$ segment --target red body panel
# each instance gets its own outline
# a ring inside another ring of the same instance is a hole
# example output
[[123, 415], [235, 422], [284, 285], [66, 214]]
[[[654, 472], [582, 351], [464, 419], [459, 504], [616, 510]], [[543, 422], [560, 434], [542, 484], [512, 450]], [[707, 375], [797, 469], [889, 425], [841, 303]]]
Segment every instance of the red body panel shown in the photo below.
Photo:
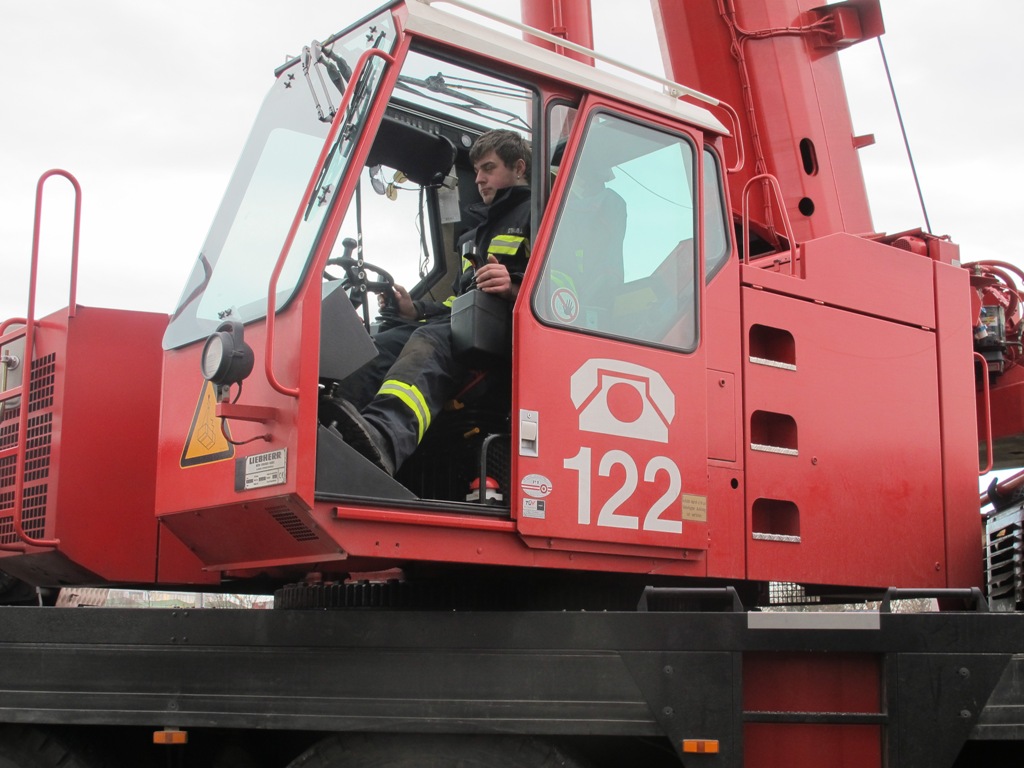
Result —
[[[230, 436], [238, 445], [220, 442], [208, 460], [183, 466], [182, 460], [205, 387], [199, 363], [202, 346], [199, 342], [166, 354], [164, 400], [161, 417], [156, 515], [210, 566], [260, 567], [285, 562], [309, 562], [337, 553], [337, 546], [310, 533], [315, 461], [316, 388], [319, 341], [319, 306], [298, 301], [278, 316], [274, 367], [285, 386], [298, 386], [311, 396], [295, 398], [275, 391], [260, 371], [245, 381], [245, 392], [241, 404], [273, 408], [274, 418], [265, 422], [225, 419]], [[250, 457], [275, 451], [286, 451], [286, 475], [283, 482], [246, 490], [236, 485], [240, 467]], [[264, 322], [246, 327], [246, 341], [262, 359], [266, 339]], [[215, 429], [220, 430], [220, 419], [206, 415]]]
[[[976, 440], [972, 417], [963, 406], [973, 392], [973, 377], [962, 363], [971, 356], [964, 272], [903, 251], [851, 237], [837, 236], [806, 244], [803, 249], [806, 279], [744, 267], [743, 313], [749, 357], [744, 373], [745, 415], [750, 444], [747, 448], [747, 506], [753, 537], [748, 547], [748, 577], [804, 582], [958, 586], [976, 584], [981, 572], [976, 546], [979, 522], [972, 465]], [[862, 275], [877, 274], [881, 279], [868, 290]], [[953, 360], [959, 361], [959, 373], [946, 375]], [[786, 339], [790, 344], [765, 342], [765, 338]], [[888, 296], [886, 314], [878, 296]], [[942, 332], [935, 331], [937, 316], [942, 318]]]
[[882, 671], [877, 657], [845, 653], [829, 654], [762, 653], [745, 655], [743, 666], [743, 706], [747, 721], [743, 727], [744, 745], [744, 765], [761, 768], [819, 766], [827, 753], [829, 765], [851, 766], [880, 766], [883, 752], [883, 728], [877, 724], [854, 724], [757, 722], [759, 713], [816, 713], [837, 719], [844, 714], [881, 716], [882, 688]]
[[969, 586], [977, 584], [982, 573], [982, 549], [977, 546], [980, 525], [977, 492], [978, 462], [975, 451], [979, 438], [976, 416], [967, 406], [972, 400], [976, 387], [974, 368], [965, 364], [972, 348], [971, 323], [964, 317], [970, 312], [964, 301], [969, 295], [967, 270], [935, 261], [936, 319], [936, 337], [938, 353], [938, 385], [943, 463], [943, 507], [945, 511], [945, 525], [947, 580], [948, 586]]
[[744, 292], [744, 323], [784, 329], [793, 335], [797, 358], [793, 369], [753, 363], [745, 371], [745, 415], [751, 443], [747, 448], [747, 496], [753, 538], [748, 547], [748, 576], [796, 582], [943, 585], [944, 573], [941, 467], [934, 333], [847, 312], [812, 302], [750, 289]]
[[[215, 577], [202, 572], [196, 557], [179, 545], [159, 551], [160, 530], [153, 513], [156, 470], [156, 438], [160, 400], [161, 362], [160, 339], [168, 319], [163, 315], [79, 306], [73, 318], [60, 311], [38, 321], [35, 358], [44, 370], [34, 378], [33, 392], [39, 391], [41, 424], [33, 442], [47, 447], [32, 453], [23, 518], [29, 536], [60, 539], [58, 548], [34, 548], [22, 554], [0, 550], [4, 569], [33, 583], [46, 584], [104, 582], [151, 583], [159, 577], [169, 583], [204, 583]], [[4, 525], [2, 543], [17, 544], [13, 531]]]

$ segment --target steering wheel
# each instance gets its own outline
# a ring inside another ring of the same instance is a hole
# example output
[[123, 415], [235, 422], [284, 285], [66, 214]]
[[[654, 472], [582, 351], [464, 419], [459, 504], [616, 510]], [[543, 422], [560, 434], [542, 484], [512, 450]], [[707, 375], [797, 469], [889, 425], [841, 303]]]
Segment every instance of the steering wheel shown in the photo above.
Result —
[[[394, 304], [394, 278], [384, 268], [365, 262], [361, 264], [350, 256], [357, 244], [353, 238], [346, 238], [342, 241], [343, 251], [342, 256], [330, 259], [326, 262], [326, 266], [340, 266], [345, 274], [341, 288], [349, 291], [349, 296], [355, 305], [366, 304], [369, 292], [379, 293], [385, 296], [385, 308]], [[324, 276], [328, 279], [336, 279], [325, 272]], [[377, 279], [368, 279], [369, 273]]]

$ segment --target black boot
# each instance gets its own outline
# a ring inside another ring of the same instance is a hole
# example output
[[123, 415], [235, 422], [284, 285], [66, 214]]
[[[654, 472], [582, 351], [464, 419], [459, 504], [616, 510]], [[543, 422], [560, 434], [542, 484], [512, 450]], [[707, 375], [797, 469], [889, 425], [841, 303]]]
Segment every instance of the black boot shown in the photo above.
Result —
[[367, 421], [353, 404], [346, 400], [338, 398], [330, 401], [335, 406], [333, 415], [336, 419], [335, 425], [345, 441], [353, 448], [389, 475], [394, 475], [395, 468], [388, 439], [375, 427]]

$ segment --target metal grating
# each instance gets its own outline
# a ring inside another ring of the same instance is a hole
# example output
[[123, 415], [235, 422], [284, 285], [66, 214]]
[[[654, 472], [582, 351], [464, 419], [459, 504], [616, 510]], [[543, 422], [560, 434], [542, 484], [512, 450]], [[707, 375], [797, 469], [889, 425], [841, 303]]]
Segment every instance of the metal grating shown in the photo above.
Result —
[[27, 434], [27, 444], [25, 456], [25, 484], [40, 481], [45, 481], [49, 475], [52, 441], [52, 425], [53, 415], [51, 410], [29, 419]]
[[32, 369], [32, 380], [29, 400], [30, 404], [30, 413], [53, 406], [56, 380], [56, 355], [52, 353], [33, 362]]
[[990, 518], [986, 524], [985, 564], [989, 603], [993, 610], [1013, 611], [1024, 606], [1024, 526], [1021, 521], [1024, 513], [1019, 507], [999, 513]]
[[800, 584], [784, 582], [769, 582], [769, 606], [817, 604], [821, 602], [820, 596], [808, 595], [804, 587]]
[[[43, 538], [45, 528], [49, 478], [52, 455], [53, 408], [56, 382], [56, 354], [50, 354], [33, 362], [29, 398], [29, 418], [27, 426], [26, 444], [23, 448], [25, 460], [22, 512], [22, 527], [27, 535], [34, 538]], [[15, 503], [14, 488], [16, 484], [16, 457], [12, 455], [0, 460], [0, 510], [7, 510], [7, 515], [0, 513], [0, 544], [13, 544], [19, 542], [14, 530], [12, 509]], [[4, 408], [0, 414], [0, 450], [17, 446], [18, 424], [21, 408], [20, 404]]]
[[0, 408], [0, 449], [10, 448], [16, 444], [18, 427], [18, 419], [20, 412], [20, 405], [11, 405], [8, 403], [6, 407]]

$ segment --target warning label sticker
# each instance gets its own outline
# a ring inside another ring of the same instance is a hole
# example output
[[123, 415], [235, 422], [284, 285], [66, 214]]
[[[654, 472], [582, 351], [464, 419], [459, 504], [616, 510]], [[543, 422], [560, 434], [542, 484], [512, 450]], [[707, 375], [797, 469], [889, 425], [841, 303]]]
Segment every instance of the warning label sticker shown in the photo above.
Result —
[[241, 491], [276, 485], [285, 484], [287, 477], [287, 449], [283, 448], [251, 456], [238, 458], [236, 465], [236, 490]]
[[201, 391], [187, 438], [180, 459], [180, 466], [184, 468], [231, 459], [234, 455], [234, 447], [229, 441], [230, 432], [226, 423], [222, 425], [222, 420], [216, 416], [216, 397], [213, 385], [206, 380]]

